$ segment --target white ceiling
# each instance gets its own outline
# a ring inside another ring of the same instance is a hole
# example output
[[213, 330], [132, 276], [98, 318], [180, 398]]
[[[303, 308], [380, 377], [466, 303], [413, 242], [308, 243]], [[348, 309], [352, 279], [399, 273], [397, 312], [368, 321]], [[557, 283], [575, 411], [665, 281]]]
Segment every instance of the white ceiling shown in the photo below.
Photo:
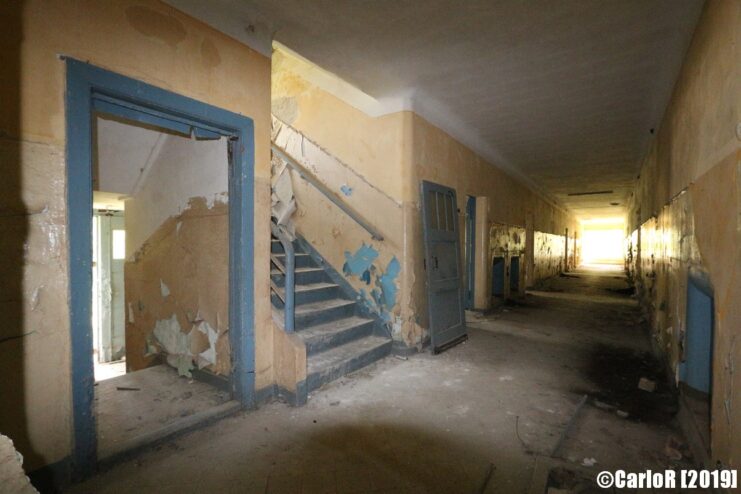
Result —
[[[167, 0], [172, 4], [265, 52], [266, 39], [274, 39], [394, 109], [410, 108], [499, 166], [503, 167], [584, 217], [616, 214], [625, 202], [650, 138], [650, 130], [659, 124], [704, 1], [700, 0], [464, 0], [376, 0], [372, 1], [324, 0], [215, 0], [209, 3], [192, 0]], [[571, 197], [567, 194], [611, 190], [610, 194]]]
[[96, 117], [96, 159], [94, 165], [94, 190], [127, 196], [132, 194], [149, 167], [157, 157], [164, 141], [168, 135], [153, 129], [121, 122], [107, 117]]

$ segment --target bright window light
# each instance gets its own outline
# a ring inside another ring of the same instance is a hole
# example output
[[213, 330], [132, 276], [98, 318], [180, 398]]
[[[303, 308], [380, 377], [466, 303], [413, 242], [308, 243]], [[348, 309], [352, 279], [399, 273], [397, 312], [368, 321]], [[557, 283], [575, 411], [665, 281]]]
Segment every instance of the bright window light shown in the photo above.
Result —
[[121, 260], [125, 259], [125, 230], [116, 229], [112, 231], [112, 258], [115, 260]]

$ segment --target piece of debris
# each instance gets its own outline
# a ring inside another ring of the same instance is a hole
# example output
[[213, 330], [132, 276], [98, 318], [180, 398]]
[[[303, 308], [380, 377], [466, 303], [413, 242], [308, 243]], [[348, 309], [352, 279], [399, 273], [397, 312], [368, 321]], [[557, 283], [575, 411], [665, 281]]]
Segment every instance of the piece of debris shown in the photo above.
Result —
[[409, 358], [401, 355], [395, 355], [395, 359], [396, 358], [400, 360], [407, 361], [408, 359]]
[[627, 418], [629, 417], [629, 413], [625, 411], [621, 410], [617, 410], [616, 414], [620, 417], [623, 418]]
[[38, 494], [38, 491], [33, 487], [22, 466], [23, 461], [23, 457], [15, 448], [11, 439], [4, 435], [0, 434], [0, 490], [4, 492], [22, 494]]
[[681, 450], [683, 445], [680, 441], [673, 436], [668, 436], [664, 449], [664, 453], [666, 457], [672, 460], [677, 461], [682, 460], [683, 456]]
[[120, 391], [140, 391], [141, 389], [142, 388], [135, 387], [121, 386], [117, 386], [116, 389]]
[[650, 392], [654, 392], [656, 389], [656, 382], [647, 378], [643, 377], [639, 379], [638, 388], [644, 391]]
[[592, 467], [593, 466], [597, 463], [597, 460], [594, 458], [589, 457], [591, 458], [584, 458], [582, 462], [582, 466]]
[[489, 463], [484, 478], [480, 487], [478, 491], [479, 494], [483, 494], [486, 490], [489, 484], [495, 468], [493, 463]]
[[615, 407], [614, 406], [599, 400], [594, 400], [593, 403], [594, 406], [600, 409], [610, 411], [615, 409]]
[[340, 401], [335, 401], [330, 403], [330, 406], [338, 406], [340, 403]]

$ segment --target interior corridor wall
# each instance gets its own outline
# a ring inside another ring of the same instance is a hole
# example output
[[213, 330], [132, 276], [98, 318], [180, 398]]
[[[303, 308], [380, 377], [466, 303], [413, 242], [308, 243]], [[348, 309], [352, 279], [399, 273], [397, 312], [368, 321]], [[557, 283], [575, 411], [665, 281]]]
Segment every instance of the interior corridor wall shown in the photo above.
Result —
[[[426, 338], [428, 324], [419, 193], [420, 181], [428, 180], [455, 188], [458, 201], [461, 242], [464, 241], [464, 215], [466, 195], [489, 198], [488, 211], [476, 213], [487, 217], [487, 228], [497, 222], [525, 228], [527, 214], [534, 220], [528, 224], [533, 235], [538, 231], [561, 236], [566, 228], [576, 232], [578, 226], [574, 218], [480, 157], [444, 132], [412, 112], [404, 111], [374, 117], [309, 80], [316, 67], [280, 50], [274, 50], [273, 62], [272, 109], [275, 116], [293, 137], [280, 136], [281, 144], [292, 148], [294, 156], [302, 159], [307, 167], [344, 200], [362, 214], [385, 235], [384, 242], [378, 242], [301, 179], [293, 180], [299, 210], [294, 217], [299, 232], [340, 272], [347, 257], [355, 254], [365, 243], [378, 254], [373, 271], [380, 276], [387, 272], [394, 258], [399, 262], [396, 304], [385, 314], [395, 339], [407, 347], [420, 347]], [[361, 295], [370, 288], [357, 276], [351, 275], [346, 278]]]
[[[562, 208], [547, 200], [471, 150], [439, 128], [417, 115], [412, 113], [411, 142], [413, 157], [410, 179], [405, 182], [406, 187], [405, 196], [412, 207], [405, 208], [407, 235], [416, 247], [409, 252], [409, 262], [414, 271], [408, 274], [414, 306], [415, 323], [424, 328], [428, 327], [427, 304], [423, 258], [423, 244], [419, 205], [419, 182], [426, 179], [456, 189], [459, 214], [459, 226], [464, 224], [466, 196], [488, 197], [488, 211], [476, 211], [487, 216], [488, 230], [500, 228], [504, 225], [517, 228], [524, 228], [526, 237], [534, 238], [532, 242], [525, 241], [525, 259], [520, 259], [520, 267], [528, 272], [527, 281], [530, 286], [547, 277], [557, 274], [565, 267], [565, 231], [576, 232], [581, 228], [575, 217]], [[491, 274], [487, 268], [487, 283], [491, 283]], [[461, 227], [461, 246], [464, 242], [463, 231]], [[491, 257], [486, 266], [491, 266]], [[491, 256], [495, 255], [490, 246]]]
[[156, 0], [122, 0], [114, 2], [58, 0], [0, 1], [3, 43], [0, 52], [0, 100], [4, 101], [0, 118], [0, 157], [4, 174], [0, 199], [0, 272], [4, 323], [0, 332], [0, 397], [0, 429], [13, 440], [24, 457], [24, 466], [29, 470], [64, 461], [71, 452], [72, 424], [67, 211], [65, 193], [65, 62], [59, 58], [60, 53], [252, 118], [255, 124], [255, 278], [256, 386], [271, 386], [273, 378], [269, 296], [269, 200], [270, 59]]
[[741, 373], [733, 371], [741, 361], [741, 255], [741, 192], [739, 181], [741, 150], [738, 125], [741, 120], [741, 3], [734, 0], [710, 0], [706, 4], [674, 89], [673, 95], [657, 134], [643, 163], [630, 206], [627, 233], [627, 260], [629, 272], [636, 282], [640, 299], [650, 318], [653, 339], [675, 376], [684, 357], [682, 349], [687, 328], [686, 315], [687, 279], [690, 272], [709, 278], [714, 293], [715, 313], [711, 422], [712, 460], [737, 468], [741, 465]]

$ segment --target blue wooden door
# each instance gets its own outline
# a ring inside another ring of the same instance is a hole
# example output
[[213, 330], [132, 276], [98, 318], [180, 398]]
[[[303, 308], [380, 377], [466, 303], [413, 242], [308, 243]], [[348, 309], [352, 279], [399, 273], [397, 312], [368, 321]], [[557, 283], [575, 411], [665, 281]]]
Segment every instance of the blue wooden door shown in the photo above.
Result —
[[680, 367], [680, 379], [694, 389], [707, 394], [711, 393], [712, 373], [713, 320], [713, 297], [694, 280], [690, 278], [688, 282], [687, 295], [686, 336], [684, 354], [685, 360]]
[[463, 295], [460, 265], [460, 237], [459, 233], [456, 195], [453, 189], [434, 183], [423, 181], [421, 186], [425, 248], [425, 263], [427, 283], [429, 322], [432, 349], [434, 354], [446, 347], [465, 338], [466, 332], [463, 305]]

